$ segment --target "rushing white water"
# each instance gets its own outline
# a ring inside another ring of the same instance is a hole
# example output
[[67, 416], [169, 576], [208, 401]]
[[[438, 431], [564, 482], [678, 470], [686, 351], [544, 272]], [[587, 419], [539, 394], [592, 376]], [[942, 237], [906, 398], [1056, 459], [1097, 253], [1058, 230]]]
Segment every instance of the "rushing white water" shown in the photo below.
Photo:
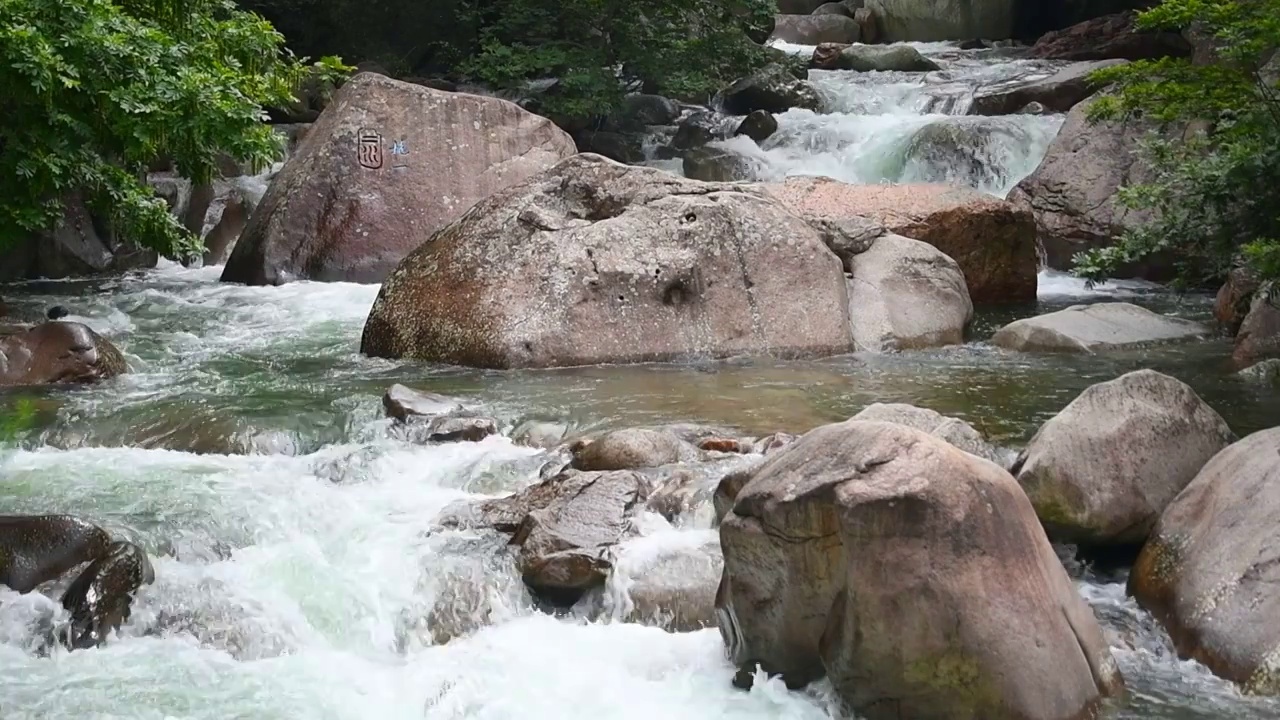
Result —
[[[821, 175], [856, 184], [888, 182], [947, 182], [970, 186], [1002, 197], [1035, 169], [1064, 121], [1063, 115], [966, 116], [974, 91], [991, 84], [1046, 74], [1054, 64], [1005, 56], [996, 51], [959, 51], [949, 43], [912, 43], [916, 49], [939, 64], [942, 69], [927, 73], [828, 71], [810, 71], [810, 80], [824, 101], [822, 113], [798, 108], [778, 115], [779, 130], [760, 145], [744, 135], [713, 144], [746, 159], [754, 180], [777, 181], [791, 175]], [[811, 55], [814, 47], [782, 43], [774, 45], [799, 56]]]

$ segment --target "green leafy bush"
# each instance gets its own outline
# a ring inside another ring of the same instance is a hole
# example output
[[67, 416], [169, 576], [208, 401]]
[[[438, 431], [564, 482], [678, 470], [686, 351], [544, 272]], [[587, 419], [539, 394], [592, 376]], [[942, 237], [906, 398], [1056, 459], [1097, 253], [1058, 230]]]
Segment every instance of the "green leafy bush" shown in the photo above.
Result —
[[[1139, 25], [1149, 28], [1191, 28], [1214, 47], [1212, 62], [1165, 59], [1109, 68], [1095, 74], [1096, 81], [1114, 84], [1114, 92], [1098, 101], [1091, 110], [1093, 120], [1140, 116], [1163, 127], [1164, 132], [1144, 142], [1141, 151], [1155, 173], [1153, 182], [1123, 189], [1120, 200], [1129, 207], [1154, 211], [1155, 220], [1127, 231], [1115, 246], [1077, 255], [1075, 272], [1095, 282], [1115, 273], [1116, 268], [1159, 253], [1176, 259], [1182, 286], [1202, 286], [1222, 279], [1234, 264], [1249, 263], [1264, 280], [1280, 279], [1280, 98], [1276, 78], [1263, 63], [1280, 68], [1280, 59], [1272, 56], [1280, 45], [1280, 0], [1168, 0], [1140, 16]], [[1189, 123], [1194, 132], [1182, 132]]]
[[[288, 104], [307, 71], [283, 49], [283, 37], [262, 17], [241, 11], [229, 0], [3, 0], [0, 4], [0, 96], [6, 99], [0, 123], [0, 244], [52, 227], [60, 218], [63, 199], [77, 192], [105, 217], [119, 236], [171, 255], [195, 252], [197, 241], [187, 234], [143, 181], [145, 164], [163, 156], [172, 159], [184, 175], [200, 182], [212, 178], [219, 153], [258, 167], [278, 157], [282, 149], [276, 136], [264, 122], [263, 106]], [[315, 72], [330, 73], [334, 65], [326, 60]]]

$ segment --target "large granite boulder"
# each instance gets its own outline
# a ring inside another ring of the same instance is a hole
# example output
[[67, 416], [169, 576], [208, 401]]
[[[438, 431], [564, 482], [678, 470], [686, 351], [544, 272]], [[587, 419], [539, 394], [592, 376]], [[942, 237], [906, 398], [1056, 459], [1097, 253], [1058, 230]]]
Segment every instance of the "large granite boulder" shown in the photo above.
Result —
[[1198, 660], [1219, 676], [1240, 684], [1249, 693], [1280, 695], [1280, 677], [1275, 666], [1280, 640], [1280, 567], [1275, 558], [1280, 541], [1280, 427], [1251, 434], [1213, 457], [1161, 516], [1130, 574], [1129, 593], [1167, 629], [1180, 657]]
[[227, 262], [222, 280], [259, 285], [300, 280], [381, 282], [404, 257], [483, 198], [519, 182], [577, 151], [570, 137], [551, 122], [501, 99], [440, 91], [370, 73], [360, 73], [341, 88], [298, 149], [273, 180]]
[[928, 243], [956, 261], [963, 273], [972, 302], [979, 305], [1033, 301], [1036, 297], [1038, 265], [1034, 221], [1029, 211], [973, 189], [939, 184], [851, 185], [824, 178], [790, 177], [785, 183], [765, 186], [767, 191], [804, 216], [837, 218], [855, 215], [871, 218], [881, 223], [888, 231]]
[[8, 385], [35, 385], [61, 383], [89, 383], [123, 374], [128, 370], [126, 361], [120, 351], [110, 342], [85, 325], [72, 322], [54, 321], [44, 323], [22, 332], [0, 338], [0, 387]]
[[1090, 353], [1188, 340], [1206, 336], [1210, 330], [1201, 324], [1179, 318], [1161, 315], [1136, 305], [1119, 301], [1086, 305], [1075, 305], [1062, 310], [1012, 322], [996, 332], [990, 342], [998, 347], [1019, 351], [1046, 351]]
[[1006, 471], [918, 430], [897, 424], [854, 420], [815, 429], [759, 466], [740, 488], [720, 526], [725, 568], [717, 598], [720, 628], [743, 685], [757, 665], [795, 689], [825, 676], [852, 713], [870, 720], [913, 718], [1012, 720], [1070, 720], [1093, 716], [1103, 697], [1119, 691], [1123, 684], [1098, 624], [1057, 559], [1023, 492]]
[[1258, 292], [1255, 296], [1237, 334], [1233, 358], [1238, 367], [1245, 368], [1267, 358], [1280, 358], [1280, 295], [1273, 301], [1268, 299], [1266, 292]]
[[839, 354], [851, 347], [845, 280], [839, 259], [826, 248], [819, 233], [773, 198], [749, 186], [700, 183], [649, 168], [626, 166], [585, 153], [489, 198], [409, 256], [383, 285], [363, 331], [362, 352], [379, 357], [407, 357], [481, 367], [548, 367], [758, 354], [792, 357]]
[[1139, 31], [1135, 24], [1137, 13], [1132, 10], [1087, 20], [1062, 30], [1048, 33], [1039, 39], [1027, 55], [1034, 58], [1086, 61], [1112, 59], [1138, 60], [1170, 57], [1189, 58], [1192, 54], [1192, 45], [1180, 33], [1167, 31]]
[[1018, 0], [866, 0], [866, 5], [877, 17], [883, 41], [890, 42], [961, 40], [976, 38], [1007, 38], [1013, 36]]
[[973, 308], [963, 274], [955, 261], [927, 243], [892, 234], [879, 237], [866, 252], [852, 256], [849, 283], [849, 311], [855, 349], [874, 352], [924, 348], [962, 344], [966, 327], [973, 317]]
[[1090, 80], [1090, 75], [1096, 71], [1117, 65], [1126, 64], [1126, 60], [1102, 60], [1104, 61], [1074, 63], [1046, 77], [1029, 81], [1021, 80], [980, 88], [975, 94], [968, 114], [977, 115], [1004, 115], [1016, 113], [1031, 103], [1039, 103], [1044, 112], [1066, 112], [1101, 89], [1100, 85]]
[[795, 15], [781, 14], [776, 16], [772, 39], [803, 45], [817, 45], [823, 43], [854, 43], [860, 40], [860, 29], [858, 23], [850, 16], [826, 13], [811, 15]]
[[[1151, 168], [1137, 156], [1140, 139], [1149, 132], [1151, 126], [1138, 120], [1089, 122], [1086, 115], [1095, 100], [1089, 99], [1075, 105], [1035, 171], [1019, 183], [1009, 195], [1010, 202], [1031, 209], [1047, 264], [1052, 269], [1071, 270], [1075, 253], [1111, 245], [1127, 228], [1150, 220], [1150, 213], [1123, 207], [1117, 195], [1118, 188], [1145, 183], [1152, 179]], [[1137, 268], [1123, 274], [1144, 274]]]
[[1165, 508], [1213, 456], [1236, 439], [1226, 422], [1184, 382], [1151, 370], [1140, 370], [1090, 387], [1040, 428], [1012, 468], [1052, 540], [1083, 546], [1141, 545]]
[[48, 231], [36, 233], [0, 249], [0, 282], [25, 279], [49, 278], [57, 279], [122, 273], [131, 270], [154, 267], [158, 257], [154, 251], [142, 249], [116, 236], [105, 219], [94, 214], [79, 195], [73, 194], [64, 198], [63, 215], [56, 226]]

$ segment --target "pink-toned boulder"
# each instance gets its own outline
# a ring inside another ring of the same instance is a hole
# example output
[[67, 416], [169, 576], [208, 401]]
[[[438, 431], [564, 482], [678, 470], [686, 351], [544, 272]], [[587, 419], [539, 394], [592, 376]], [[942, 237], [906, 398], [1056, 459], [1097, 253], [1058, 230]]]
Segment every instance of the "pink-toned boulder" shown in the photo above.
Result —
[[501, 99], [440, 91], [367, 72], [357, 75], [335, 95], [293, 157], [286, 162], [250, 219], [227, 263], [221, 280], [258, 285], [279, 284], [300, 279], [381, 283], [404, 257], [483, 198], [519, 182], [577, 152], [572, 139], [550, 121]]
[[787, 179], [786, 183], [766, 185], [766, 190], [805, 218], [835, 220], [857, 216], [878, 221], [887, 231], [926, 242], [954, 259], [963, 272], [972, 302], [978, 305], [1032, 301], [1036, 298], [1038, 265], [1035, 222], [1029, 210], [972, 189], [942, 184], [852, 185], [825, 178], [801, 177]]

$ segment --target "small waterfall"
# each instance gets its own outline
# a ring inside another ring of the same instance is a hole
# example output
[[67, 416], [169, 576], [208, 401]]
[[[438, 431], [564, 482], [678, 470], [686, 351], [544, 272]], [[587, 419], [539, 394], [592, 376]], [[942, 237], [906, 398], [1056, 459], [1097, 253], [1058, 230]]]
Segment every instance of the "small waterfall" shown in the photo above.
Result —
[[[777, 181], [791, 175], [824, 175], [849, 183], [912, 182], [948, 182], [969, 186], [1002, 197], [1036, 168], [1064, 121], [1063, 115], [1016, 115], [993, 117], [967, 115], [974, 94], [979, 88], [1047, 75], [1053, 71], [1055, 63], [1021, 59], [1010, 50], [961, 51], [949, 43], [911, 43], [942, 68], [928, 73], [830, 71], [811, 70], [809, 79], [824, 101], [824, 113], [795, 108], [778, 116], [779, 130], [761, 144], [741, 136], [713, 144], [747, 159], [755, 180]], [[780, 49], [802, 56], [812, 53], [812, 47], [778, 43]]]

